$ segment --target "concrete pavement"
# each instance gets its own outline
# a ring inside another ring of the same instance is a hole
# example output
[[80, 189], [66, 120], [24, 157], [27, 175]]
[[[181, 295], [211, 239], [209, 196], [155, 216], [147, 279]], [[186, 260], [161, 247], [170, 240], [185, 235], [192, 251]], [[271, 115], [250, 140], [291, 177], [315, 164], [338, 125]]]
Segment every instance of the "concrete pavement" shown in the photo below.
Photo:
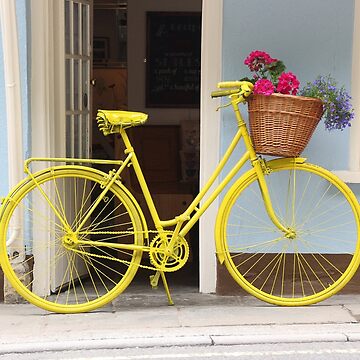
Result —
[[218, 296], [198, 293], [195, 288], [178, 287], [173, 294], [175, 306], [168, 306], [166, 297], [162, 290], [152, 290], [147, 287], [131, 287], [110, 305], [91, 313], [67, 315], [48, 313], [29, 304], [10, 305], [0, 304], [0, 354], [23, 352], [52, 351], [88, 349], [189, 345], [210, 345], [267, 343], [310, 342], [329, 341], [333, 342], [360, 341], [360, 295], [337, 295], [319, 304], [306, 307], [287, 308], [268, 305], [250, 296]]

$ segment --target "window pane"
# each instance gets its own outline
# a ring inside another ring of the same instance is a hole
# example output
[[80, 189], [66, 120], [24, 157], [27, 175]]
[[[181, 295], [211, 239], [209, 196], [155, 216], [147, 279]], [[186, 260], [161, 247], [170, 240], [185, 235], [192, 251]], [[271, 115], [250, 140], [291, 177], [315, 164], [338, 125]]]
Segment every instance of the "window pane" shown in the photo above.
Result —
[[82, 54], [88, 57], [89, 53], [89, 6], [84, 4], [83, 6], [82, 4]]
[[89, 85], [89, 62], [90, 61], [86, 60], [82, 62], [82, 90], [83, 94], [82, 105], [82, 109], [85, 110], [89, 108], [89, 90], [90, 92]]
[[72, 88], [71, 83], [71, 61], [70, 59], [66, 59], [65, 62], [65, 69], [66, 75], [65, 73], [66, 79], [66, 110], [71, 110], [71, 92]]
[[89, 158], [89, 137], [90, 139], [89, 132], [89, 116], [88, 114], [84, 114], [82, 117], [82, 140], [83, 138], [82, 145], [82, 157], [85, 158]]
[[79, 158], [81, 156], [80, 151], [81, 141], [82, 141], [80, 133], [80, 127], [79, 115], [75, 115], [74, 118], [74, 156], [75, 158]]
[[73, 125], [72, 116], [68, 115], [66, 117], [66, 156], [69, 157], [73, 157], [72, 147], [73, 141]]
[[70, 7], [71, 5], [69, 0], [66, 0], [65, 5], [65, 51], [68, 55], [70, 52], [70, 11]]
[[73, 60], [74, 66], [74, 75], [73, 80], [74, 78], [73, 85], [73, 109], [75, 110], [79, 110], [79, 95], [80, 97], [79, 90], [79, 62], [80, 60], [75, 59]]
[[77, 3], [74, 3], [73, 8], [73, 36], [74, 46], [73, 53], [75, 54], [79, 54], [79, 15], [80, 17], [79, 10], [79, 6], [81, 6]]

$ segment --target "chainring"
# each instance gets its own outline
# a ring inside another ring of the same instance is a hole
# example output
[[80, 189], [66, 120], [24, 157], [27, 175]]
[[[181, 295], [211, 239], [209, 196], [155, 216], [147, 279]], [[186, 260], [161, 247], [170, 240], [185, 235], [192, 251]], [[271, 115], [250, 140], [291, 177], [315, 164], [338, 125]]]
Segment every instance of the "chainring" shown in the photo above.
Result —
[[150, 260], [154, 267], [159, 270], [165, 272], [173, 272], [178, 270], [183, 267], [186, 263], [188, 259], [189, 255], [189, 248], [188, 243], [182, 236], [178, 236], [172, 252], [171, 254], [167, 255], [165, 252], [171, 238], [171, 233], [162, 236], [158, 235], [151, 241], [150, 246]]

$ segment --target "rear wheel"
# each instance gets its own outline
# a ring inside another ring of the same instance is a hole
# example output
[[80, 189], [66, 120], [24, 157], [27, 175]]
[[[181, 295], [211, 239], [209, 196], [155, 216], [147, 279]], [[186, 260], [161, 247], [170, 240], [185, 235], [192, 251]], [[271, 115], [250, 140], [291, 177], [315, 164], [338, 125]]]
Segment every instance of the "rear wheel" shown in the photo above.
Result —
[[221, 253], [224, 257], [225, 265], [237, 283], [254, 296], [273, 304], [292, 306], [311, 304], [325, 299], [336, 293], [351, 279], [359, 265], [359, 224], [358, 201], [349, 188], [327, 170], [310, 164], [297, 164], [290, 160], [286, 162], [269, 162], [270, 174], [265, 177], [275, 212], [282, 224], [292, 232], [286, 235], [277, 228], [268, 217], [262, 198], [255, 171], [250, 171], [235, 183], [226, 196], [220, 209], [217, 225]]
[[17, 292], [30, 302], [49, 311], [68, 313], [89, 311], [107, 304], [123, 291], [133, 279], [141, 260], [142, 253], [141, 249], [118, 249], [115, 244], [142, 245], [144, 235], [140, 216], [132, 201], [119, 185], [115, 183], [101, 200], [87, 222], [79, 230], [79, 226], [104, 189], [105, 173], [81, 166], [57, 167], [35, 174], [35, 180], [30, 178], [19, 186], [6, 201], [3, 207], [3, 214], [0, 226], [1, 244], [1, 262], [4, 273]]

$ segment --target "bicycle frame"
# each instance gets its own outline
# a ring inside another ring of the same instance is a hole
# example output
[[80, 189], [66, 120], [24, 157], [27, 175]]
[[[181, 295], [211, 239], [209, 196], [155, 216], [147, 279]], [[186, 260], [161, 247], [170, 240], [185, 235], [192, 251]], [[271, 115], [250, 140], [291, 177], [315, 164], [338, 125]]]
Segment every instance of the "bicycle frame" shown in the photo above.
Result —
[[[231, 104], [235, 113], [238, 125], [238, 129], [233, 139], [218, 165], [209, 179], [199, 193], [185, 211], [175, 218], [168, 220], [161, 220], [158, 214], [153, 200], [134, 150], [127, 135], [126, 130], [121, 129], [120, 134], [126, 147], [125, 152], [128, 156], [125, 162], [129, 161], [133, 167], [157, 231], [161, 232], [164, 228], [176, 226], [169, 247], [171, 247], [175, 241], [177, 235], [184, 237], [223, 190], [239, 171], [247, 161], [250, 161], [256, 172], [259, 183], [268, 215], [277, 227], [286, 234], [291, 232], [283, 226], [277, 218], [274, 212], [264, 176], [264, 161], [257, 156], [254, 149], [245, 123], [239, 109], [239, 103], [243, 102], [244, 98], [238, 94], [234, 94], [230, 96], [231, 100]], [[228, 161], [236, 146], [243, 137], [246, 150], [240, 159], [221, 182], [213, 191], [205, 202], [199, 207], [200, 203], [209, 192], [210, 189]], [[181, 230], [182, 224], [187, 221], [186, 225]]]
[[[273, 223], [287, 236], [291, 237], [292, 233], [289, 229], [285, 228], [277, 218], [273, 209], [265, 178], [266, 166], [265, 161], [257, 156], [254, 149], [244, 120], [239, 109], [239, 104], [245, 101], [243, 96], [239, 93], [235, 93], [230, 96], [230, 103], [224, 106], [232, 105], [238, 125], [238, 129], [229, 146], [210, 178], [195, 198], [184, 212], [172, 219], [166, 220], [160, 219], [155, 205], [138, 160], [134, 149], [131, 144], [125, 129], [121, 128], [119, 132], [121, 136], [125, 146], [124, 152], [126, 156], [125, 160], [115, 161], [84, 159], [58, 158], [30, 158], [25, 163], [25, 172], [36, 181], [33, 175], [29, 169], [29, 164], [34, 161], [74, 162], [79, 163], [110, 164], [119, 166], [117, 170], [112, 170], [105, 181], [102, 192], [84, 217], [76, 230], [79, 233], [111, 186], [119, 179], [123, 170], [128, 167], [132, 166], [138, 180], [148, 208], [155, 225], [156, 231], [161, 235], [165, 234], [164, 228], [175, 227], [168, 247], [171, 252], [178, 236], [185, 237], [194, 225], [244, 165], [246, 162], [250, 161], [256, 173], [266, 210]], [[199, 204], [209, 192], [212, 186], [220, 174], [241, 139], [243, 138], [246, 150], [239, 160], [212, 192], [199, 208]], [[127, 249], [149, 251], [149, 246], [138, 246], [118, 243], [110, 245], [119, 249]], [[47, 197], [40, 187], [41, 192], [58, 218], [63, 222], [62, 217]], [[68, 228], [69, 224], [63, 223], [64, 228]], [[88, 244], [93, 243], [87, 240]]]
[[[247, 292], [269, 303], [288, 306], [309, 305], [327, 298], [343, 288], [357, 270], [360, 261], [359, 240], [359, 204], [353, 192], [339, 179], [330, 172], [299, 157], [274, 159], [268, 162], [256, 154], [239, 106], [251, 93], [254, 85], [245, 81], [231, 81], [217, 84], [220, 90], [212, 92], [212, 97], [230, 96], [230, 102], [220, 107], [232, 106], [238, 128], [230, 144], [209, 179], [184, 212], [171, 219], [160, 218], [134, 149], [126, 132], [127, 128], [145, 123], [148, 114], [114, 110], [99, 110], [97, 120], [100, 129], [105, 135], [119, 133], [125, 146], [123, 160], [52, 158], [30, 158], [25, 163], [26, 178], [12, 189], [0, 206], [0, 231], [2, 238], [1, 265], [11, 284], [26, 300], [47, 310], [67, 313], [92, 310], [109, 302], [126, 289], [140, 267], [156, 272], [150, 278], [150, 284], [155, 288], [161, 276], [169, 304], [173, 304], [165, 274], [182, 269], [192, 252], [185, 236], [218, 196], [226, 192], [225, 188], [234, 180], [220, 206], [215, 224], [216, 254], [219, 264], [224, 264], [232, 277]], [[132, 167], [156, 228], [149, 229], [143, 210], [122, 180], [125, 170]], [[224, 171], [241, 139], [244, 141], [244, 150], [230, 170]], [[30, 171], [30, 163], [35, 161], [50, 162], [45, 169]], [[251, 168], [236, 179], [244, 165], [249, 162]], [[109, 172], [96, 169], [96, 165], [111, 166]], [[45, 272], [44, 280], [37, 274], [45, 268]], [[146, 260], [142, 263], [142, 253], [147, 253]], [[14, 221], [18, 217], [27, 221]]]

